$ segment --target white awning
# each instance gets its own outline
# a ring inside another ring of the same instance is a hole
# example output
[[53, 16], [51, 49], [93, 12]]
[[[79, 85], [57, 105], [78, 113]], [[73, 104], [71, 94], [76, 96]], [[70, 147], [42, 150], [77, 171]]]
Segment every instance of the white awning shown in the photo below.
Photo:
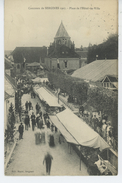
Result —
[[71, 110], [67, 109], [57, 114], [56, 115], [60, 122], [70, 133], [76, 140], [80, 145], [85, 146], [96, 148], [99, 148], [101, 152], [104, 149], [109, 148], [109, 145], [105, 142], [103, 138], [91, 128], [81, 119], [74, 114]]
[[54, 107], [61, 107], [59, 103], [58, 104], [58, 99], [51, 93], [47, 91], [49, 90], [47, 90], [42, 87], [38, 89], [37, 88], [36, 92], [40, 98], [40, 99], [45, 101], [49, 106]]
[[79, 145], [78, 143], [74, 138], [68, 131], [60, 122], [56, 116], [49, 116], [52, 122], [53, 124], [54, 122], [54, 125], [58, 128], [61, 133], [65, 138], [67, 142]]

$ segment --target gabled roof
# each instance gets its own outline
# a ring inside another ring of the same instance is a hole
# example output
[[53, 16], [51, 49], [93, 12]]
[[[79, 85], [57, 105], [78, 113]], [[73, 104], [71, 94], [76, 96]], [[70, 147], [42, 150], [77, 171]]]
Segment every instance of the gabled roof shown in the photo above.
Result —
[[57, 32], [55, 38], [62, 37], [69, 37], [70, 39], [70, 37], [67, 32], [62, 22], [61, 23]]
[[106, 76], [110, 76], [108, 75], [116, 77], [118, 76], [118, 60], [116, 59], [112, 59], [110, 60], [98, 60], [91, 62], [93, 63], [88, 64], [81, 68], [75, 71], [72, 75], [72, 77], [82, 78], [82, 79], [94, 81], [100, 81]]

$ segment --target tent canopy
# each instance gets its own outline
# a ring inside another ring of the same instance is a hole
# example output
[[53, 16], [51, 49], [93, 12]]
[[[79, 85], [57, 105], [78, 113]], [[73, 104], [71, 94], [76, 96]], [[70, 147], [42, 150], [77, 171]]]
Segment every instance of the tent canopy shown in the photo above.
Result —
[[[68, 109], [65, 110], [57, 114], [56, 115], [58, 119], [63, 126], [67, 129], [67, 133], [70, 133], [72, 135], [79, 145], [91, 147], [96, 148], [100, 148], [100, 152], [101, 151], [104, 149], [109, 148], [109, 145], [104, 141], [102, 137], [87, 125], [83, 120], [76, 116], [73, 112]], [[70, 141], [72, 141], [71, 138]]]
[[67, 130], [60, 122], [56, 116], [50, 116], [52, 115], [49, 116], [51, 120], [60, 131], [65, 138], [67, 142], [77, 144], [78, 146], [78, 143], [77, 142]]
[[46, 88], [40, 87], [42, 88], [36, 89], [36, 92], [40, 98], [42, 100], [46, 101], [47, 104], [52, 107], [60, 107], [60, 104], [58, 103], [58, 99], [52, 94], [45, 89]]

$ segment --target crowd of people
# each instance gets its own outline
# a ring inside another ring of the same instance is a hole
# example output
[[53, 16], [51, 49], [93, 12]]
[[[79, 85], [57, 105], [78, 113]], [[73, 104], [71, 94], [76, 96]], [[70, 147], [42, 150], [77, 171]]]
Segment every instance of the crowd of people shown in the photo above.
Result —
[[[43, 125], [42, 113], [41, 108], [38, 103], [37, 103], [35, 107], [36, 109], [36, 115], [34, 112], [32, 104], [30, 101], [26, 101], [25, 106], [25, 116], [24, 118], [25, 130], [27, 130], [31, 127], [32, 127], [32, 131], [34, 131], [36, 126], [37, 128], [42, 129]], [[20, 134], [19, 138], [21, 139], [23, 138], [24, 126], [22, 123], [19, 125], [19, 134]]]
[[100, 136], [104, 138], [110, 146], [113, 146], [113, 138], [114, 140], [113, 133], [113, 128], [111, 124], [111, 121], [108, 121], [108, 120], [106, 116], [98, 117], [96, 115], [92, 115], [90, 116], [87, 112], [86, 115], [84, 109], [83, 111], [83, 106], [80, 111], [80, 115], [81, 113], [80, 117], [84, 119], [90, 127], [96, 131]]

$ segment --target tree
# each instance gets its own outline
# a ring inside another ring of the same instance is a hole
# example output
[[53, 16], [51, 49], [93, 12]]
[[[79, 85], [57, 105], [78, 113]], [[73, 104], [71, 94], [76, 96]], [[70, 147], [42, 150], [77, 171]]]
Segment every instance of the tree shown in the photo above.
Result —
[[96, 55], [98, 55], [98, 60], [105, 59], [105, 58], [108, 59], [117, 59], [118, 57], [118, 35], [114, 34], [113, 34], [109, 36], [108, 39], [101, 44], [97, 45], [89, 45], [88, 50], [87, 63], [91, 63], [92, 61], [96, 60]]
[[15, 126], [15, 118], [14, 111], [12, 103], [11, 104], [9, 109], [8, 122], [6, 133], [7, 142], [9, 141], [7, 140], [12, 140], [13, 142], [14, 138]]

